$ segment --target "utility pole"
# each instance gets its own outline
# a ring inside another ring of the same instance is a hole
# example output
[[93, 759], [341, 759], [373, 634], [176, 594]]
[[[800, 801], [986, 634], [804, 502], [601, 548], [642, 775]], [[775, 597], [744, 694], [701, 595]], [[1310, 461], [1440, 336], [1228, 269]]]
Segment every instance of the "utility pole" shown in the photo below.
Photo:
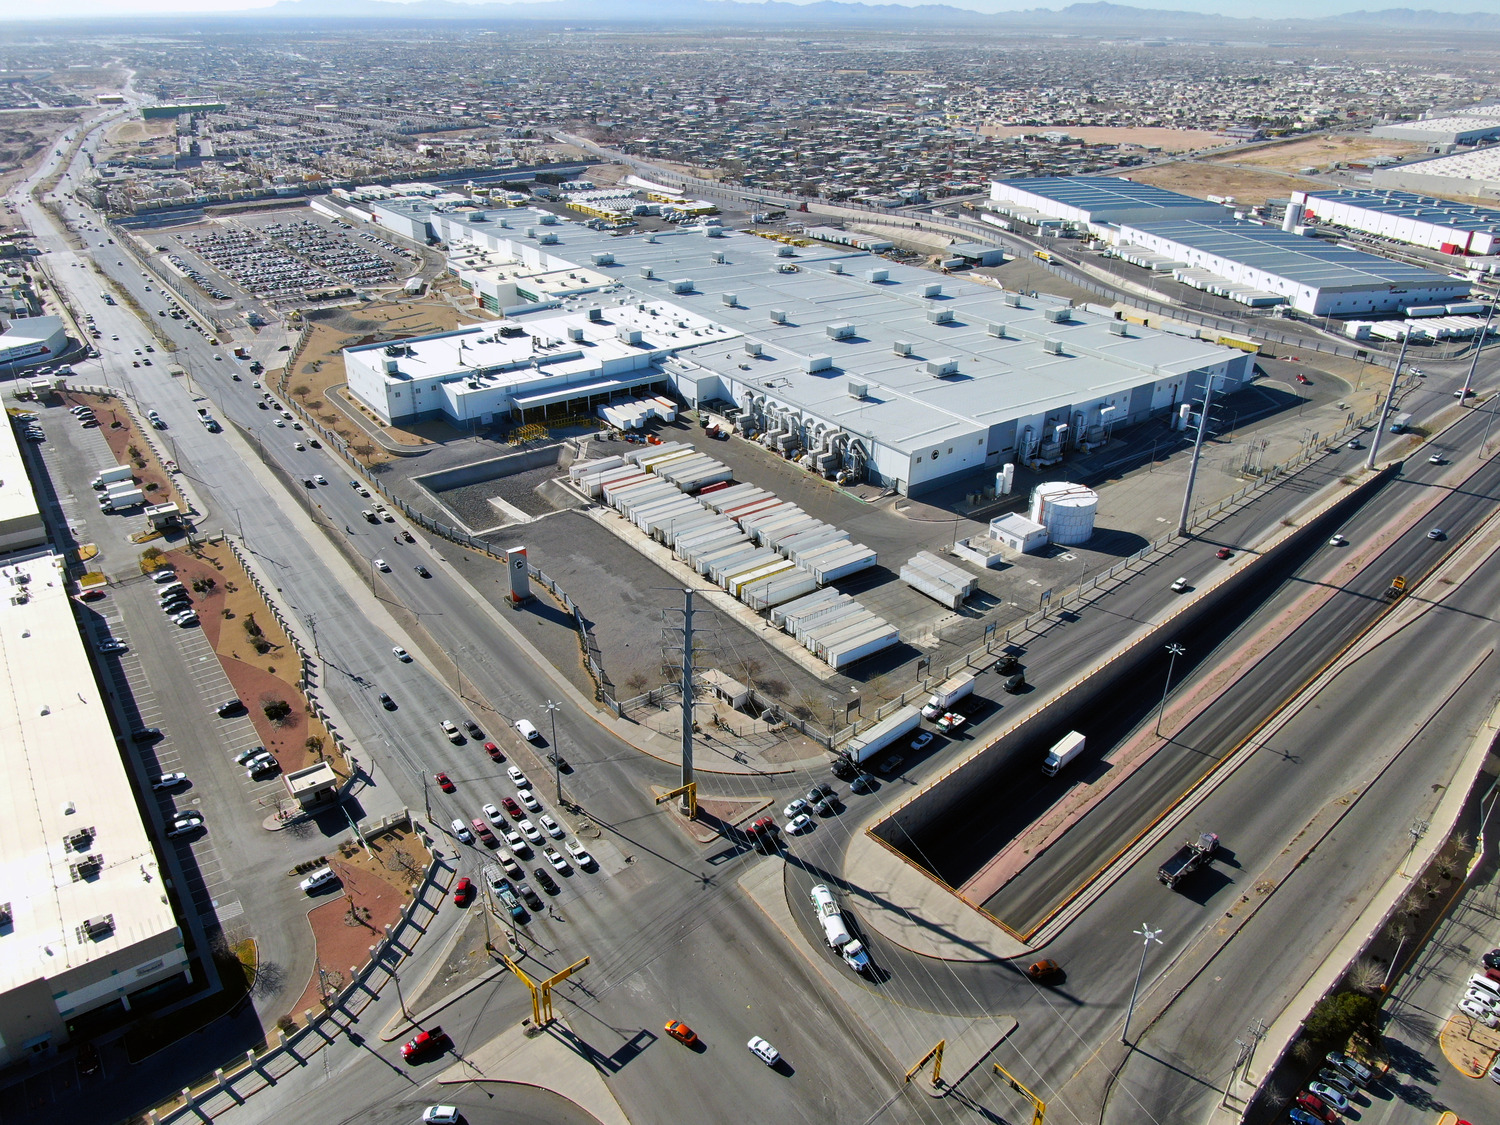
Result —
[[1204, 439], [1209, 422], [1209, 415], [1212, 393], [1212, 375], [1206, 378], [1202, 411], [1190, 461], [1188, 476], [1178, 528], [1178, 534], [1187, 535], [1193, 492]]
[[1410, 336], [1409, 331], [1403, 339], [1393, 372], [1391, 381], [1371, 443], [1369, 453], [1365, 462], [1365, 468], [1370, 471], [1374, 470], [1380, 444], [1386, 430], [1387, 422], [1394, 401], [1401, 369], [1407, 349]]
[[[685, 787], [694, 782], [693, 759], [693, 666], [692, 661], [693, 639], [693, 590], [684, 588], [683, 655], [681, 667], [682, 727], [681, 745], [682, 749], [681, 785]], [[684, 793], [680, 806], [682, 813], [689, 814], [692, 803], [691, 795]]]
[[1143, 923], [1141, 929], [1132, 932], [1143, 938], [1141, 959], [1134, 985], [1132, 991], [1120, 1043], [1129, 1046], [1128, 1030], [1136, 1002], [1145, 959], [1150, 946], [1154, 942], [1161, 945], [1159, 937], [1162, 930], [1152, 930], [1147, 923]]
[[1479, 334], [1471, 361], [1471, 365], [1460, 393], [1460, 406], [1467, 405], [1467, 400], [1476, 371], [1480, 353], [1487, 339], [1490, 325], [1493, 317], [1495, 304], [1491, 301], [1483, 328]]
[[563, 804], [560, 781], [561, 756], [559, 751], [556, 733], [556, 712], [561, 709], [562, 703], [549, 699], [545, 705], [545, 709], [549, 714], [551, 722], [551, 742], [550, 749], [553, 761], [556, 790], [556, 803], [560, 806]]

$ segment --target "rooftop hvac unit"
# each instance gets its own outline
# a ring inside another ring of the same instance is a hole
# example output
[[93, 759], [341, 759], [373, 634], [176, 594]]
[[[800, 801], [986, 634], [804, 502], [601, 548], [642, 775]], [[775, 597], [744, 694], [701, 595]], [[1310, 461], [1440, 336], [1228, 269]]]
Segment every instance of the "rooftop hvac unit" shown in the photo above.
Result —
[[558, 236], [552, 232], [544, 232], [539, 236], [538, 240], [539, 244], [550, 245], [558, 243]]
[[647, 234], [645, 241], [652, 244], [656, 243], [658, 240], [655, 234]]
[[841, 322], [825, 325], [825, 333], [830, 339], [843, 340], [854, 338], [856, 331], [856, 326], [849, 322]]
[[1022, 307], [1020, 294], [1016, 293], [1006, 293], [1003, 298], [1006, 305], [1017, 308]]
[[926, 372], [930, 375], [936, 377], [943, 377], [953, 375], [958, 372], [958, 360], [954, 357], [944, 357], [930, 360], [925, 363]]
[[812, 355], [806, 357], [803, 362], [803, 370], [809, 374], [831, 369], [833, 365], [831, 357], [826, 355]]
[[851, 379], [847, 383], [847, 394], [852, 398], [862, 400], [866, 398], [868, 394], [868, 383]]
[[1067, 307], [1053, 308], [1045, 310], [1045, 317], [1048, 322], [1053, 323], [1068, 323], [1071, 319], [1071, 309]]
[[760, 356], [762, 353], [762, 343], [748, 340], [743, 343], [743, 347], [745, 354], [752, 356]]
[[544, 213], [539, 220], [542, 225], [555, 225], [558, 221], [556, 216], [550, 213]]
[[70, 850], [81, 851], [90, 846], [94, 837], [95, 831], [93, 827], [86, 827], [64, 836], [65, 847]]
[[872, 269], [865, 271], [864, 275], [866, 280], [871, 283], [882, 283], [888, 280], [889, 274], [887, 269]]
[[1063, 346], [1061, 341], [1049, 339], [1043, 341], [1043, 348], [1045, 353], [1061, 356], [1063, 353]]
[[1111, 321], [1109, 324], [1109, 330], [1111, 334], [1122, 337], [1128, 337], [1128, 327], [1125, 321]]
[[388, 374], [395, 374], [399, 373], [399, 361], [393, 358], [389, 358], [384, 361], [385, 372]]
[[598, 323], [603, 321], [603, 309], [598, 307], [591, 307], [587, 313], [589, 321]]
[[724, 254], [721, 252], [712, 253], [710, 260], [711, 264], [724, 264], [726, 259]]
[[922, 296], [926, 298], [935, 298], [942, 295], [942, 284], [934, 283], [923, 285]]
[[738, 302], [736, 293], [729, 292], [721, 293], [721, 300], [724, 305], [728, 307], [733, 308], [737, 306]]
[[672, 292], [678, 294], [688, 294], [694, 292], [694, 283], [691, 279], [684, 278], [672, 280], [669, 285]]
[[781, 245], [777, 251], [777, 257], [784, 258], [788, 258], [795, 257], [795, 252], [793, 248], [786, 245]]
[[937, 324], [947, 324], [952, 322], [953, 316], [952, 311], [947, 309], [935, 309], [927, 311], [927, 319], [930, 323]]
[[838, 262], [829, 263], [828, 272], [835, 275], [842, 275], [844, 272], [843, 264]]
[[0, 903], [0, 926], [9, 925], [13, 922], [13, 911], [11, 902]]
[[723, 228], [716, 226], [710, 226], [704, 229], [706, 237], [711, 238], [723, 238]]
[[641, 343], [642, 337], [642, 332], [637, 329], [632, 329], [624, 327], [620, 327], [617, 331], [617, 337], [623, 342], [633, 345], [637, 345]]
[[989, 336], [1004, 339], [1007, 334], [1007, 325], [1000, 323], [990, 323], [987, 327], [987, 332]]
[[535, 227], [528, 227], [525, 231], [526, 237], [531, 238], [535, 238], [537, 235], [537, 231]]
[[769, 310], [769, 318], [772, 323], [779, 324], [787, 324], [787, 314], [784, 310], [776, 309]]
[[654, 270], [648, 266], [642, 266], [639, 270], [640, 277], [644, 279], [652, 279], [654, 276]]
[[893, 342], [893, 354], [900, 356], [910, 356], [912, 352], [912, 347], [911, 343], [901, 340], [897, 340]]
[[574, 326], [567, 329], [567, 338], [573, 342], [582, 342], [585, 337], [584, 329], [581, 327]]
[[82, 925], [82, 930], [89, 938], [98, 938], [111, 933], [114, 929], [114, 920], [112, 915], [100, 915], [87, 919]]
[[615, 258], [612, 252], [598, 252], [591, 255], [591, 260], [594, 266], [607, 266], [615, 264]]

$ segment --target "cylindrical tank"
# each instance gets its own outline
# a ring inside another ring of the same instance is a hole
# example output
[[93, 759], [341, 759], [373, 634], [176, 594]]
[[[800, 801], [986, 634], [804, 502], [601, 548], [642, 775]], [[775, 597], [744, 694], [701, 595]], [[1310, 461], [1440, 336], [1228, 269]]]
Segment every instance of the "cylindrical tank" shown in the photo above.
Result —
[[1047, 482], [1036, 486], [1031, 498], [1030, 519], [1047, 527], [1049, 542], [1065, 546], [1082, 544], [1093, 536], [1099, 497], [1095, 491], [1082, 485], [1066, 482]]
[[1288, 203], [1282, 227], [1283, 232], [1293, 232], [1302, 222], [1304, 211], [1303, 205], [1299, 203]]
[[1002, 496], [1011, 494], [1014, 484], [1015, 467], [1013, 463], [1007, 463], [996, 475], [996, 494]]

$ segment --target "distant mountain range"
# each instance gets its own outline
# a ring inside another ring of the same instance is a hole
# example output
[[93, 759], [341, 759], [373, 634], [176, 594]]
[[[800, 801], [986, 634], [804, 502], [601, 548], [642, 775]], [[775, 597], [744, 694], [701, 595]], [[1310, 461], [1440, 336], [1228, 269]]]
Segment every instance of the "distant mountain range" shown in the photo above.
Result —
[[946, 4], [871, 4], [825, 0], [805, 4], [727, 0], [551, 0], [477, 3], [431, 0], [402, 3], [389, 0], [281, 0], [267, 7], [217, 14], [233, 18], [417, 21], [507, 22], [521, 20], [672, 23], [681, 21], [763, 25], [850, 24], [993, 27], [1002, 20], [1007, 26], [1061, 26], [1074, 30], [1106, 28], [1146, 36], [1185, 30], [1217, 29], [1220, 34], [1279, 25], [1336, 25], [1414, 30], [1500, 30], [1500, 14], [1443, 12], [1408, 9], [1364, 11], [1314, 18], [1279, 18], [1229, 17], [1190, 11], [1140, 8], [1106, 2], [1076, 3], [1059, 10], [1041, 8], [990, 13]]

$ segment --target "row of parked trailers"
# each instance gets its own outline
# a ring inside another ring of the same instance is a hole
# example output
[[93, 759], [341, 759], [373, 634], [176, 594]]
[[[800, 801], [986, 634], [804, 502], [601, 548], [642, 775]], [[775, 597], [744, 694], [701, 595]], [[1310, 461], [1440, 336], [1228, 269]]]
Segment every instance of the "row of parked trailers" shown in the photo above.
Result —
[[[754, 485], [733, 483], [731, 469], [687, 444], [667, 443], [631, 451], [620, 456], [576, 464], [570, 468], [570, 479], [592, 498], [601, 498], [626, 516], [641, 530], [669, 546], [680, 559], [754, 609], [763, 611], [809, 594], [825, 584], [875, 565], [875, 551], [851, 540], [847, 532], [808, 515], [805, 511]], [[874, 615], [867, 615], [891, 635], [893, 644], [896, 631]], [[809, 650], [828, 660], [824, 650], [809, 644]]]
[[965, 599], [974, 593], [978, 585], [978, 579], [968, 571], [929, 552], [923, 551], [910, 559], [900, 572], [901, 579], [908, 585], [951, 609], [957, 609]]
[[613, 427], [624, 431], [640, 429], [649, 421], [657, 417], [667, 422], [675, 421], [678, 407], [673, 400], [665, 396], [654, 396], [632, 401], [613, 403], [596, 407], [596, 415]]
[[[1348, 336], [1361, 340], [1374, 338], [1398, 342], [1409, 334], [1413, 341], [1426, 340], [1471, 339], [1485, 330], [1485, 317], [1480, 315], [1436, 315], [1411, 309], [1408, 316], [1424, 319], [1377, 321], [1346, 321], [1345, 331]], [[1491, 325], [1489, 335], [1495, 335], [1499, 330]], [[1440, 314], [1443, 306], [1435, 306]]]
[[899, 641], [898, 629], [864, 607], [854, 599], [828, 587], [770, 610], [770, 620], [796, 638], [804, 647], [834, 668], [839, 669], [893, 645]]

